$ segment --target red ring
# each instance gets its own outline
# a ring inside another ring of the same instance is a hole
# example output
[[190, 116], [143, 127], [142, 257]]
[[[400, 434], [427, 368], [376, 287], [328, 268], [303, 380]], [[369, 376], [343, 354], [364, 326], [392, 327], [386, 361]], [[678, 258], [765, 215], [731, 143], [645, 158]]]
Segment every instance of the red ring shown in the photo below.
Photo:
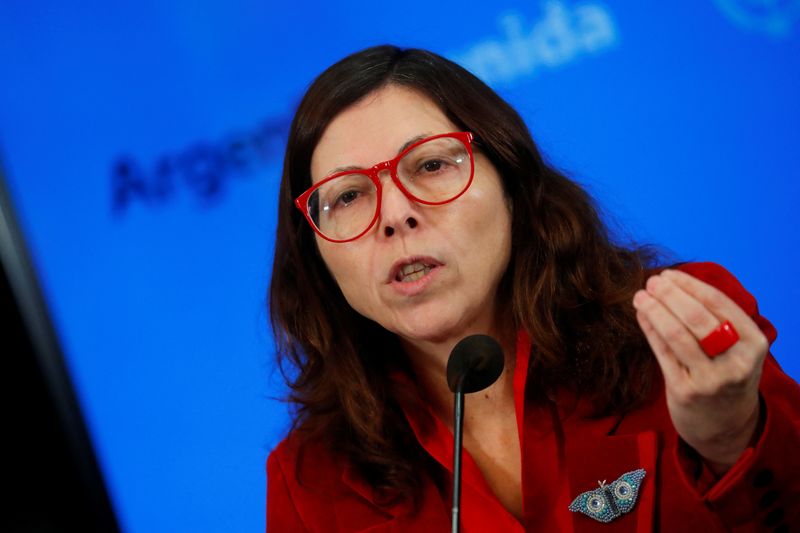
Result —
[[726, 320], [705, 337], [699, 341], [700, 346], [704, 353], [710, 357], [714, 357], [723, 353], [733, 346], [740, 338], [738, 333], [730, 321]]

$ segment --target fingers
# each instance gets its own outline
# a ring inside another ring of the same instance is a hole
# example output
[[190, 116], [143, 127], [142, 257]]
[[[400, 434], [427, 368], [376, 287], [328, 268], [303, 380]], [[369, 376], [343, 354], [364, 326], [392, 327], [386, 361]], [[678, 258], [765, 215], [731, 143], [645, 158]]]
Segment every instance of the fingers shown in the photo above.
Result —
[[673, 280], [671, 276], [665, 272], [661, 275], [651, 277], [646, 284], [647, 292], [668, 307], [670, 313], [675, 315], [696, 339], [701, 339], [719, 325], [720, 321], [716, 315], [698, 299]]
[[685, 376], [686, 367], [680, 364], [674, 354], [656, 331], [654, 327], [642, 312], [637, 312], [636, 315], [637, 320], [661, 367], [666, 380], [673, 383], [680, 383], [681, 378]]
[[[710, 365], [710, 361], [699, 345], [699, 340], [704, 338], [724, 321], [729, 320], [738, 332], [741, 340], [725, 352], [738, 351], [744, 353], [747, 358], [764, 356], [768, 347], [766, 338], [749, 316], [732, 300], [719, 290], [683, 272], [675, 270], [667, 270], [648, 279], [645, 290], [639, 291], [635, 296], [633, 303], [637, 310], [645, 316], [655, 331], [671, 349], [681, 364], [690, 367]], [[741, 351], [742, 344], [747, 348]]]
[[707, 330], [699, 332], [698, 338], [702, 338], [710, 332], [720, 323], [729, 319], [742, 337], [754, 338], [763, 336], [762, 332], [752, 320], [737, 304], [721, 291], [712, 286], [705, 283], [690, 275], [678, 270], [666, 270], [661, 273], [661, 277], [672, 282], [676, 286], [695, 299], [713, 314], [718, 321]]
[[[683, 315], [690, 314], [695, 321], [707, 323], [716, 319], [710, 313], [706, 316], [692, 304], [686, 301], [684, 295], [677, 295], [674, 290], [667, 291], [662, 287], [663, 281], [658, 281], [656, 276], [647, 281], [648, 290], [643, 290], [636, 293], [633, 302], [638, 312], [646, 318], [653, 330], [663, 344], [668, 347], [680, 364], [690, 368], [706, 367], [710, 365], [710, 360], [702, 351], [697, 341], [697, 337], [677, 315]], [[654, 295], [650, 291], [655, 291], [656, 285], [664, 300]], [[651, 347], [655, 348], [651, 340]], [[670, 305], [665, 301], [670, 300]]]

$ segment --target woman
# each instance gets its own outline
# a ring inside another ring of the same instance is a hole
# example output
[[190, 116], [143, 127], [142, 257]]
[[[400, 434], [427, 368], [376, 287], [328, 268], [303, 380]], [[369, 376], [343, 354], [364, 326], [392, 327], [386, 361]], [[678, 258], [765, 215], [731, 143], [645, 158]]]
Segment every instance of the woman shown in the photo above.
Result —
[[711, 264], [690, 264], [660, 270], [648, 249], [627, 249], [612, 243], [587, 193], [544, 163], [521, 118], [492, 90], [460, 67], [430, 52], [382, 46], [365, 50], [334, 64], [312, 84], [297, 111], [289, 136], [279, 203], [279, 217], [270, 301], [273, 327], [296, 409], [295, 427], [268, 460], [268, 529], [272, 531], [443, 531], [448, 527], [452, 454], [452, 397], [445, 378], [446, 361], [455, 343], [473, 333], [487, 333], [499, 340], [506, 358], [505, 370], [493, 386], [466, 399], [464, 476], [461, 513], [463, 531], [687, 530], [799, 526], [800, 465], [793, 452], [800, 444], [800, 391], [766, 352], [777, 333], [757, 312], [755, 301], [724, 268]]

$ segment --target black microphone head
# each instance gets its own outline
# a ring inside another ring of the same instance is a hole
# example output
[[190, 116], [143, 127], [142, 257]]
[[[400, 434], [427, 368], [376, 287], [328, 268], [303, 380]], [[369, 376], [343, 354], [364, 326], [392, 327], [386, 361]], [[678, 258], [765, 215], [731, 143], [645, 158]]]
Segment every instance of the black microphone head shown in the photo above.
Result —
[[447, 379], [450, 390], [454, 392], [473, 393], [487, 388], [498, 379], [504, 369], [504, 355], [501, 347], [495, 339], [486, 335], [477, 334], [466, 337], [460, 341], [453, 349], [449, 357], [447, 367]]

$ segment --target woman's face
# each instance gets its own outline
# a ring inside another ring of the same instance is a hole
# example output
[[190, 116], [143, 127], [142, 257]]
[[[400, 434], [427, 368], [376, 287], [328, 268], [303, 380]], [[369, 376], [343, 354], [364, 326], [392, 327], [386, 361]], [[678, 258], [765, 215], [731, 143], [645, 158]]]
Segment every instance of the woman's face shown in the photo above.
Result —
[[[381, 175], [382, 197], [381, 213], [375, 225], [359, 239], [345, 243], [332, 243], [316, 237], [322, 257], [350, 305], [358, 312], [408, 341], [445, 342], [473, 333], [494, 331], [498, 285], [510, 259], [511, 213], [498, 172], [485, 157], [476, 152], [474, 178], [467, 192], [450, 203], [438, 206], [420, 205], [409, 199], [397, 188], [387, 171]], [[369, 95], [337, 116], [326, 129], [313, 154], [311, 164], [312, 181], [316, 183], [341, 167], [371, 167], [377, 163], [394, 158], [405, 144], [418, 137], [459, 131], [430, 99], [411, 89], [390, 85]], [[421, 271], [404, 277], [404, 271]]]

